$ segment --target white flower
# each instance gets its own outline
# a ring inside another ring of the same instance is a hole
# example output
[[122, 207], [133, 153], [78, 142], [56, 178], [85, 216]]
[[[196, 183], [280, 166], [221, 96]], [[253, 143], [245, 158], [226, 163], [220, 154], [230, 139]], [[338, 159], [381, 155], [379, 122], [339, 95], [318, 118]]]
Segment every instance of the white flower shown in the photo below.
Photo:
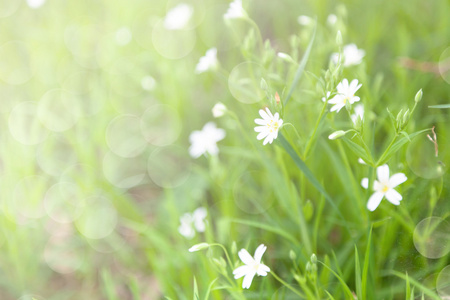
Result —
[[343, 79], [343, 81], [338, 84], [337, 89], [337, 94], [327, 102], [331, 104], [336, 104], [329, 111], [335, 111], [339, 112], [346, 104], [347, 100], [351, 104], [360, 100], [359, 96], [355, 96], [356, 91], [363, 85], [361, 84], [358, 85], [358, 81], [359, 80], [355, 79], [349, 84], [347, 79]]
[[[354, 44], [348, 44], [343, 47], [343, 65], [344, 67], [348, 67], [353, 65], [357, 65], [361, 63], [363, 58], [365, 55], [365, 51], [361, 49], [358, 49], [356, 45]], [[333, 62], [337, 64], [339, 56], [339, 54], [337, 53], [333, 53], [331, 57]]]
[[[367, 204], [367, 208], [371, 211], [374, 211], [378, 206], [383, 198], [384, 196], [390, 202], [395, 205], [399, 205], [402, 198], [401, 194], [397, 192], [394, 188], [407, 180], [407, 177], [402, 173], [397, 173], [389, 177], [389, 168], [387, 164], [380, 166], [376, 169], [378, 180], [374, 180], [373, 190], [375, 191], [369, 199]], [[361, 184], [364, 188], [368, 189], [369, 183], [368, 178], [362, 178]]]
[[357, 104], [359, 105], [355, 105], [354, 110], [354, 114], [353, 114], [350, 116], [354, 124], [356, 124], [356, 121], [359, 116], [361, 119], [362, 120], [364, 116], [364, 105], [362, 104]]
[[218, 118], [223, 116], [227, 110], [227, 108], [223, 103], [219, 102], [217, 103], [216, 103], [212, 109], [212, 114], [214, 118]]
[[192, 214], [188, 213], [183, 214], [180, 218], [180, 222], [181, 224], [178, 228], [179, 233], [185, 237], [189, 239], [193, 238], [196, 232], [205, 232], [205, 219], [207, 215], [207, 211], [204, 207], [200, 207], [195, 210]]
[[193, 14], [193, 7], [185, 3], [181, 3], [176, 6], [167, 12], [167, 13], [164, 20], [164, 27], [169, 30], [177, 30], [182, 29], [187, 25], [191, 18]]
[[197, 158], [204, 154], [208, 153], [211, 155], [217, 155], [219, 151], [217, 146], [217, 142], [223, 139], [226, 135], [225, 130], [216, 127], [216, 124], [213, 122], [207, 122], [201, 131], [195, 131], [190, 134], [189, 138], [191, 145], [189, 149], [189, 153], [193, 158]]
[[27, 3], [30, 8], [36, 9], [42, 6], [46, 1], [47, 0], [26, 0]]
[[255, 251], [254, 258], [245, 249], [241, 249], [238, 254], [240, 258], [245, 265], [237, 268], [233, 271], [234, 276], [235, 280], [244, 276], [245, 276], [243, 282], [242, 287], [248, 289], [250, 286], [254, 277], [256, 274], [260, 276], [266, 276], [268, 271], [269, 273], [271, 269], [267, 266], [261, 263], [262, 254], [263, 255], [267, 248], [263, 243]]
[[243, 18], [247, 15], [242, 5], [242, 0], [234, 0], [232, 3], [231, 2], [227, 11], [224, 15], [224, 19], [228, 19]]
[[264, 119], [254, 119], [255, 123], [262, 126], [257, 126], [253, 129], [257, 132], [259, 132], [257, 139], [260, 140], [264, 138], [263, 145], [268, 143], [272, 144], [273, 140], [277, 138], [279, 129], [283, 124], [283, 120], [279, 118], [278, 111], [274, 116], [266, 106], [266, 110], [259, 110], [259, 114]]
[[336, 131], [329, 135], [328, 137], [330, 140], [334, 140], [339, 138], [345, 135], [346, 133], [345, 131], [339, 130], [340, 131]]
[[297, 20], [300, 25], [306, 26], [312, 23], [312, 18], [308, 16], [304, 15], [300, 15]]
[[337, 16], [334, 14], [330, 14], [329, 16], [328, 14], [327, 20], [327, 24], [330, 26], [334, 26], [336, 24], [337, 20]]
[[218, 64], [217, 55], [217, 50], [216, 48], [212, 48], [208, 50], [207, 49], [205, 56], [201, 57], [199, 60], [198, 64], [196, 66], [195, 73], [198, 74], [202, 73], [209, 70], [216, 68]]

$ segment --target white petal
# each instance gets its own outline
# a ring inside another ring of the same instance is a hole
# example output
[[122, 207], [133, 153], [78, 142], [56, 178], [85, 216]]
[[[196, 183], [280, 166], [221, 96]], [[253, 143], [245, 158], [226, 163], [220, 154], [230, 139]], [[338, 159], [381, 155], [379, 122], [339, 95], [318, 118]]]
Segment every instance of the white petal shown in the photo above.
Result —
[[258, 126], [254, 128], [255, 133], [256, 132], [260, 132], [267, 131], [267, 126]]
[[352, 97], [349, 99], [350, 100], [348, 101], [352, 104], [356, 102], [360, 101], [360, 97], [356, 96]]
[[254, 261], [253, 257], [249, 254], [247, 250], [243, 249], [241, 249], [238, 254], [239, 257], [244, 264], [249, 265], [253, 264], [254, 262]]
[[264, 110], [260, 109], [259, 112], [260, 116], [264, 119], [263, 120], [269, 121], [268, 120], [272, 119], [270, 117]]
[[242, 287], [246, 289], [250, 288], [252, 281], [256, 273], [255, 271], [250, 271], [250, 272], [246, 274], [244, 278]]
[[336, 111], [337, 111], [337, 113], [346, 105], [342, 103], [339, 104], [337, 104], [333, 106], [330, 110], [331, 112]]
[[375, 192], [369, 199], [367, 205], [368, 210], [373, 211], [378, 207], [384, 195], [383, 193], [379, 192]]
[[264, 131], [260, 132], [257, 136], [257, 140], [260, 140], [264, 138], [268, 135], [268, 132], [267, 131]]
[[267, 145], [265, 144], [269, 143], [271, 144], [273, 140], [273, 138], [269, 133], [263, 142], [263, 145]]
[[369, 185], [369, 181], [368, 178], [363, 178], [361, 181], [361, 186], [366, 189], [367, 189]]
[[399, 205], [402, 198], [401, 194], [397, 192], [397, 191], [393, 189], [389, 189], [385, 194], [386, 199], [390, 202], [395, 205]]
[[258, 270], [257, 269], [257, 274], [261, 276], [266, 276], [268, 271], [269, 272], [270, 272], [270, 268], [267, 266], [263, 264], [260, 264]]
[[355, 91], [354, 90], [357, 86], [358, 85], [358, 81], [359, 80], [355, 79], [351, 81], [349, 88], [351, 91]]
[[378, 179], [381, 183], [387, 183], [389, 180], [389, 168], [387, 164], [384, 165], [380, 166], [379, 166], [376, 171], [377, 171], [377, 175]]
[[262, 256], [266, 250], [267, 248], [264, 244], [260, 244], [262, 245], [259, 245], [255, 251], [254, 258], [257, 263], [260, 263], [261, 261]]
[[266, 107], [266, 111], [267, 113], [270, 117], [270, 119], [273, 119], [274, 117], [272, 113], [270, 111], [268, 107]]
[[248, 273], [252, 269], [248, 266], [246, 265], [236, 268], [233, 272], [234, 278], [237, 279], [242, 277]]
[[256, 124], [265, 126], [267, 122], [265, 120], [261, 119], [255, 119], [254, 121]]
[[406, 181], [407, 179], [407, 177], [402, 173], [397, 173], [393, 175], [392, 175], [389, 180], [389, 186], [390, 188], [394, 188], [400, 184]]

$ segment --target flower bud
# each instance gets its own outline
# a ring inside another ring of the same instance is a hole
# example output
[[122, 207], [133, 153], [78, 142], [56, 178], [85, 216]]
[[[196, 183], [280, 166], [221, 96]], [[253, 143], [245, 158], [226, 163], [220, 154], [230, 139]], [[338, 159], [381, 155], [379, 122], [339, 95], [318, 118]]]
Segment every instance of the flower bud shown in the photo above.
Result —
[[289, 255], [290, 259], [294, 261], [295, 261], [297, 256], [296, 255], [294, 251], [292, 250], [290, 250]]
[[301, 284], [302, 284], [306, 283], [306, 278], [300, 275], [296, 274], [293, 275], [293, 276], [295, 280]]
[[195, 252], [201, 250], [202, 250], [209, 247], [209, 244], [207, 243], [200, 243], [195, 245], [190, 248], [189, 247], [189, 252]]
[[311, 265], [312, 264], [308, 261], [305, 267], [306, 272], [310, 273], [312, 269]]
[[217, 103], [216, 103], [212, 109], [212, 114], [214, 118], [218, 118], [224, 115], [227, 110], [227, 108], [223, 103], [219, 102]]
[[235, 241], [234, 240], [231, 247], [231, 251], [232, 255], [236, 255], [237, 253], [237, 245]]
[[346, 133], [345, 131], [339, 130], [340, 131], [336, 131], [331, 134], [330, 134], [328, 138], [331, 140], [334, 140], [339, 138], [345, 135]]
[[421, 88], [416, 94], [415, 97], [415, 101], [417, 104], [420, 100], [421, 101], [423, 94], [423, 92]]
[[310, 258], [312, 263], [315, 264], [317, 263], [317, 258], [315, 254], [314, 253], [310, 256], [312, 257]]
[[287, 62], [291, 63], [295, 63], [295, 62], [291, 56], [287, 54], [282, 52], [278, 52], [277, 55], [278, 57]]

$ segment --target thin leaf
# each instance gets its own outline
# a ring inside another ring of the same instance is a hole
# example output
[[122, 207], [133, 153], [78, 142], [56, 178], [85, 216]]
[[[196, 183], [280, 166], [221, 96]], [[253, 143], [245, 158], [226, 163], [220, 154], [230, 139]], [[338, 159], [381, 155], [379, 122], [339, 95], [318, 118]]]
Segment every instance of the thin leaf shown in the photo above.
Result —
[[118, 300], [118, 297], [117, 299], [116, 294], [115, 285], [110, 273], [107, 269], [103, 269], [101, 272], [101, 276], [103, 284], [103, 290], [106, 295], [106, 298], [109, 300]]
[[209, 297], [209, 295], [211, 291], [212, 287], [218, 279], [219, 278], [217, 278], [213, 280], [208, 287], [208, 288], [205, 295], [204, 299], [207, 300]]
[[400, 134], [401, 134], [407, 138], [408, 142], [411, 142], [411, 140], [407, 132], [403, 131], [401, 131]]
[[362, 290], [361, 275], [361, 270], [360, 265], [359, 256], [356, 245], [355, 246], [355, 282], [357, 298], [358, 299], [364, 300], [365, 299], [365, 295], [363, 298]]
[[353, 295], [350, 289], [342, 278], [333, 270], [325, 264], [320, 261], [317, 261], [321, 264], [327, 269], [339, 280], [341, 284], [344, 289], [344, 290], [349, 298], [347, 299], [353, 299]]
[[[442, 299], [431, 290], [420, 283], [414, 279], [413, 278], [409, 278], [410, 283], [421, 290], [423, 293], [429, 296], [433, 299], [437, 300], [441, 300]], [[406, 276], [402, 273], [398, 272], [394, 270], [389, 271], [389, 273], [393, 275], [403, 279], [406, 280]]]
[[405, 278], [406, 284], [406, 300], [409, 300], [411, 297], [411, 289], [409, 281], [408, 273], [406, 271], [406, 280]]
[[317, 20], [316, 20], [312, 37], [303, 56], [298, 68], [297, 69], [295, 76], [290, 89], [287, 96], [284, 101], [284, 105], [285, 107], [299, 81], [303, 73], [311, 51], [313, 43], [315, 39], [317, 24]]
[[194, 276], [194, 293], [193, 300], [200, 300], [198, 289], [197, 282], [196, 283], [196, 279]]
[[439, 105], [427, 106], [430, 108], [440, 108], [438, 109], [443, 108], [450, 108], [450, 104], [443, 104]]
[[352, 152], [357, 156], [363, 159], [366, 163], [371, 164], [373, 164], [373, 161], [371, 155], [361, 146], [357, 144], [348, 138], [343, 138], [344, 141]]
[[365, 252], [365, 256], [363, 269], [362, 278], [362, 291], [363, 299], [365, 299], [367, 294], [366, 292], [367, 290], [368, 273], [369, 269], [370, 259], [371, 239], [372, 233], [372, 227], [371, 225], [369, 232], [367, 247]]

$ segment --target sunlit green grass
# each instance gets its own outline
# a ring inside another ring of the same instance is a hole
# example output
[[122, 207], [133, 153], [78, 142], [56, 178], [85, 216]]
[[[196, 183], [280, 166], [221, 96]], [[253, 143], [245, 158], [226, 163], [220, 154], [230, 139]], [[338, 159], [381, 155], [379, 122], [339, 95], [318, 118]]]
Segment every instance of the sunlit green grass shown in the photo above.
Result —
[[[0, 158], [0, 299], [289, 299], [353, 299], [407, 299], [438, 299], [450, 293], [444, 285], [449, 276], [449, 186], [450, 147], [449, 114], [450, 92], [448, 66], [450, 26], [448, 1], [344, 1], [338, 4], [328, 1], [242, 1], [249, 19], [222, 19], [230, 2], [206, 0], [168, 1], [49, 1], [32, 10], [25, 1], [13, 0], [1, 3], [0, 68], [1, 113]], [[332, 132], [354, 128], [345, 107], [338, 114], [320, 100], [343, 79], [357, 79], [363, 85], [356, 94], [365, 108], [363, 127], [333, 141], [327, 138]], [[375, 168], [387, 162], [392, 174], [402, 172], [409, 179], [396, 188], [404, 198], [398, 207], [384, 199], [373, 213], [365, 208], [372, 191], [361, 188], [361, 178], [376, 179]], [[204, 155], [196, 159], [189, 156], [189, 135], [211, 121], [226, 131], [226, 138], [218, 142], [219, 156]], [[236, 252], [243, 248], [251, 253], [261, 244], [268, 246], [262, 260], [271, 270], [266, 277], [256, 276], [248, 290], [231, 273], [242, 264]], [[279, 114], [286, 124], [272, 144], [262, 145], [254, 129], [259, 109], [266, 107]], [[206, 230], [189, 240], [179, 233], [180, 217], [200, 207], [207, 208]], [[167, 12], [182, 1], [192, 6], [193, 14], [185, 30], [168, 31], [162, 24]], [[352, 42], [366, 52], [361, 64], [336, 69], [329, 56]], [[218, 68], [198, 75], [194, 72], [199, 59], [212, 47], [218, 48]], [[389, 115], [412, 109], [417, 106], [400, 133]], [[215, 120], [210, 111], [217, 102], [224, 102], [229, 112]], [[198, 243], [223, 244], [191, 253], [187, 249]], [[427, 137], [435, 125], [439, 154], [435, 157], [435, 146]], [[312, 17], [309, 25], [300, 25], [296, 20], [301, 15]], [[338, 17], [333, 26], [326, 21], [331, 13]], [[423, 98], [416, 104], [415, 95], [422, 88]], [[278, 57], [277, 52], [287, 53], [293, 60]], [[357, 163], [362, 155], [369, 165]], [[337, 43], [338, 30], [342, 37], [342, 46]]]

